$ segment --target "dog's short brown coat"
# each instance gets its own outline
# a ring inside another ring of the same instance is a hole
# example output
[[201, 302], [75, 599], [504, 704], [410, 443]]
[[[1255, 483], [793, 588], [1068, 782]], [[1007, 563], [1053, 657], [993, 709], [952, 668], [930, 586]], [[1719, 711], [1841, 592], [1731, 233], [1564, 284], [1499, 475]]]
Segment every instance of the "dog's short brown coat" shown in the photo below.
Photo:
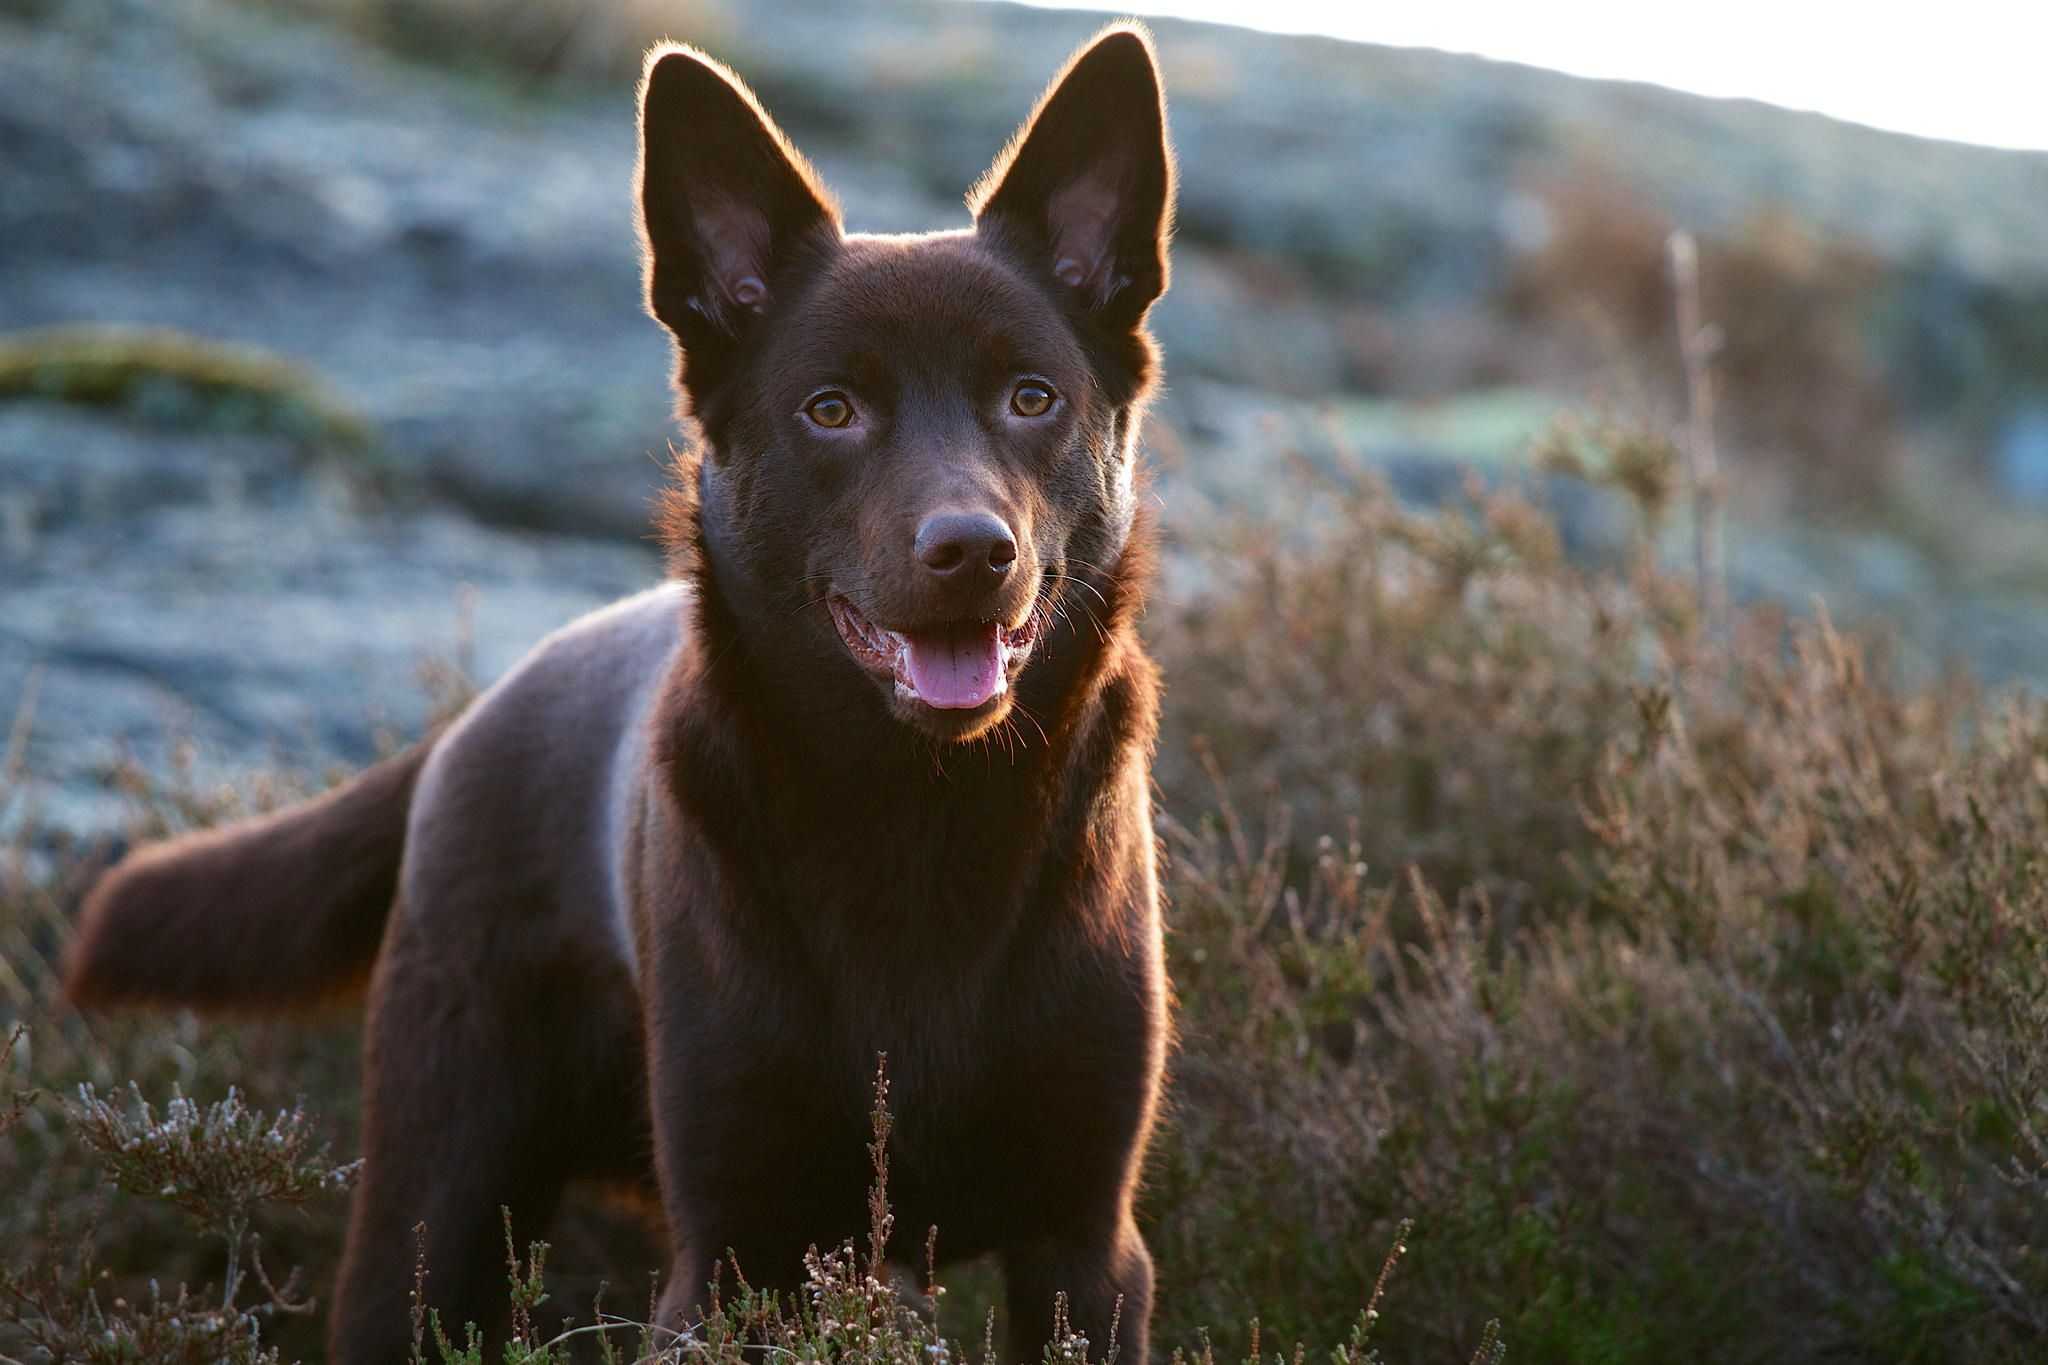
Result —
[[[363, 1174], [331, 1326], [335, 1360], [380, 1363], [406, 1355], [413, 1225], [426, 1222], [430, 1296], [451, 1321], [496, 1322], [504, 1307], [498, 1207], [538, 1232], [569, 1180], [593, 1177], [658, 1193], [673, 1256], [661, 1312], [683, 1321], [729, 1251], [754, 1284], [791, 1285], [804, 1251], [864, 1227], [866, 1104], [877, 1053], [888, 1053], [896, 1112], [891, 1185], [899, 1227], [937, 1226], [944, 1259], [1001, 1253], [1013, 1359], [1036, 1359], [1058, 1290], [1099, 1347], [1121, 1302], [1121, 1358], [1144, 1360], [1152, 1271], [1131, 1207], [1159, 1089], [1168, 1026], [1149, 784], [1158, 684], [1134, 627], [1150, 565], [1135, 465], [1136, 428], [1157, 367], [1144, 316], [1165, 287], [1172, 173], [1154, 57], [1141, 29], [1117, 25], [1079, 52], [971, 198], [974, 228], [907, 239], [848, 236], [809, 169], [731, 73], [690, 49], [658, 48], [642, 85], [641, 211], [651, 310], [676, 337], [682, 396], [702, 435], [662, 516], [680, 580], [577, 622], [548, 640], [441, 734], [324, 797], [268, 818], [142, 850], [105, 876], [87, 901], [67, 977], [75, 1000], [235, 1009], [302, 1005], [369, 978]], [[825, 605], [831, 595], [901, 629], [1038, 630], [1006, 691], [976, 712], [938, 711], [856, 663]], [[974, 589], [937, 581], [909, 552], [919, 519], [966, 508], [1014, 531], [1016, 562]], [[805, 416], [821, 383], [858, 415], [840, 429]], [[1021, 381], [1057, 396], [1042, 416], [1012, 398]]]

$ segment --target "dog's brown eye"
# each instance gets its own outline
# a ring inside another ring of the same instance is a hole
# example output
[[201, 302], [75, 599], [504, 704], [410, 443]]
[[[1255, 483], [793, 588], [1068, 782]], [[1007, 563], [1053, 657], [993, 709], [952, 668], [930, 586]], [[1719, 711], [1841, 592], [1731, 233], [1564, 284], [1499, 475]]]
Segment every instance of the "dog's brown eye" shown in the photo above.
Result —
[[1019, 416], [1030, 418], [1044, 415], [1053, 406], [1054, 394], [1048, 386], [1034, 381], [1028, 381], [1018, 385], [1012, 394], [1011, 409]]
[[848, 425], [853, 417], [853, 407], [845, 395], [837, 392], [828, 392], [812, 399], [806, 407], [805, 411], [810, 420], [819, 426], [830, 429], [842, 428]]

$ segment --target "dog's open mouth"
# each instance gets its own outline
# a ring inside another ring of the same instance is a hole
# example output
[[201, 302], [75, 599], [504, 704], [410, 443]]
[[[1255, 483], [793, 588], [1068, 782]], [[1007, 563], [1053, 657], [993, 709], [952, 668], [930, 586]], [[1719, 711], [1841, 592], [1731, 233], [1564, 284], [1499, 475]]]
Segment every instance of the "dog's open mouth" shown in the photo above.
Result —
[[899, 692], [936, 710], [973, 710], [1001, 695], [1037, 640], [1039, 625], [1036, 613], [1015, 629], [993, 622], [962, 622], [912, 631], [895, 631], [874, 623], [843, 595], [833, 594], [827, 604], [847, 650], [863, 668], [892, 678]]

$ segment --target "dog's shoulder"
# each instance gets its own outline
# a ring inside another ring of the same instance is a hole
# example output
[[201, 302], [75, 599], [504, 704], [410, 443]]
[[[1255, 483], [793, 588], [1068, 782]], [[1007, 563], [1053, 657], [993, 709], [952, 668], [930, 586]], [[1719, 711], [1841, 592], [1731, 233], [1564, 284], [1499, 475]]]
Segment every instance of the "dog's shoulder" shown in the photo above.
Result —
[[691, 586], [673, 579], [582, 616], [543, 638], [505, 679], [507, 687], [530, 686], [583, 691], [607, 677], [611, 687], [632, 686], [651, 676], [658, 677], [683, 641]]
[[630, 719], [633, 703], [659, 686], [684, 639], [689, 587], [672, 581], [581, 617], [549, 635], [467, 709], [438, 749], [434, 768], [462, 766], [508, 746], [552, 766], [567, 761], [573, 765], [591, 749], [593, 739], [615, 736]]
[[628, 952], [617, 856], [646, 759], [647, 718], [688, 633], [688, 586], [671, 582], [580, 618], [547, 637], [464, 712], [437, 744], [414, 797], [401, 901], [431, 906], [484, 898], [567, 909], [603, 904], [606, 928]]

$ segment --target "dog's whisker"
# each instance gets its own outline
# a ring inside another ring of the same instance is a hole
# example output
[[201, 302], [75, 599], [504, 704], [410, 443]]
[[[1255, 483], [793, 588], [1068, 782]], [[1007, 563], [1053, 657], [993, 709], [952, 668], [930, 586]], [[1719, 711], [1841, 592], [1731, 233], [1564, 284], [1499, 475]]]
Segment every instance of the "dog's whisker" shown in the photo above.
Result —
[[811, 608], [828, 602], [832, 594], [828, 593], [805, 601], [790, 610], [787, 614], [792, 616], [797, 615]]
[[[1103, 622], [1085, 602], [1077, 602], [1073, 605], [1078, 606], [1098, 636], [1099, 640], [1106, 645], [1110, 638], [1109, 633]], [[1071, 623], [1072, 619], [1064, 605], [1060, 608], [1062, 616]]]
[[1040, 721], [1021, 700], [1014, 702], [1012, 710], [1014, 715], [1020, 716], [1029, 721], [1038, 733], [1042, 744], [1050, 748], [1049, 737]]
[[1096, 586], [1077, 576], [1060, 572], [1055, 572], [1047, 575], [1061, 583], [1073, 583], [1096, 597], [1106, 611], [1110, 608], [1107, 598]]

